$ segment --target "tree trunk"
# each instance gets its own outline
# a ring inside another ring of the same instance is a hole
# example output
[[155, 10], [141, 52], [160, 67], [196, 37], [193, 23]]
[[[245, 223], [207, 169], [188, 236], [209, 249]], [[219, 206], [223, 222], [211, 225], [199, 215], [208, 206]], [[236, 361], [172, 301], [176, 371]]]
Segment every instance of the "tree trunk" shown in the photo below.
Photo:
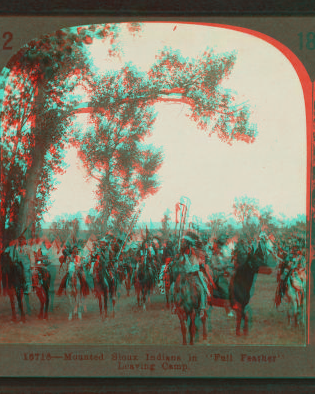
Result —
[[31, 221], [34, 217], [34, 213], [37, 189], [40, 181], [46, 153], [50, 145], [49, 140], [49, 131], [46, 131], [43, 122], [44, 114], [45, 94], [40, 81], [35, 96], [35, 103], [34, 107], [35, 121], [32, 131], [35, 137], [35, 145], [33, 149], [32, 163], [25, 176], [25, 195], [21, 197], [21, 201], [19, 209], [19, 214], [15, 234], [17, 239], [31, 223]]
[[106, 192], [105, 205], [106, 203], [103, 219], [101, 229], [104, 236], [107, 230], [109, 217], [110, 217], [111, 210], [110, 195], [110, 187], [109, 183], [110, 179], [110, 172], [107, 170], [105, 178], [105, 182]]
[[37, 147], [34, 152], [33, 161], [31, 166], [27, 172], [26, 177], [26, 190], [24, 198], [21, 199], [18, 221], [16, 227], [16, 238], [20, 236], [23, 232], [31, 223], [34, 213], [37, 188], [39, 184], [40, 180], [46, 152], [46, 149]]

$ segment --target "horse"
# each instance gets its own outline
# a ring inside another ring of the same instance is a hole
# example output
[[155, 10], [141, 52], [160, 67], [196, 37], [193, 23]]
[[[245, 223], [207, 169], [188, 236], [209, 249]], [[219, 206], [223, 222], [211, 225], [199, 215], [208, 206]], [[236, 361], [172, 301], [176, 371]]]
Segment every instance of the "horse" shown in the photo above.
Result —
[[113, 317], [115, 317], [116, 292], [117, 290], [117, 279], [114, 274], [112, 269], [108, 267], [103, 259], [97, 259], [97, 261], [92, 265], [91, 269], [93, 273], [94, 283], [94, 293], [98, 300], [99, 304], [100, 315], [102, 318], [102, 311], [103, 307], [102, 296], [104, 300], [104, 317], [107, 318], [108, 297], [110, 297], [112, 303], [113, 311]]
[[74, 263], [69, 264], [68, 276], [66, 282], [66, 294], [67, 294], [70, 306], [70, 310], [68, 318], [70, 320], [72, 320], [73, 316], [78, 316], [79, 319], [82, 319], [82, 307], [81, 288], [79, 276]]
[[32, 286], [35, 291], [40, 302], [40, 311], [38, 317], [40, 319], [48, 319], [48, 311], [50, 300], [50, 289], [51, 275], [49, 271], [46, 267], [42, 266], [37, 266], [32, 268]]
[[163, 252], [161, 259], [162, 260], [164, 264], [161, 264], [161, 268], [158, 277], [157, 281], [160, 294], [165, 294], [166, 298], [166, 305], [168, 309], [170, 306], [170, 294], [171, 278], [171, 274], [169, 270], [169, 265], [172, 261], [174, 257], [175, 253], [175, 250], [173, 245], [171, 241], [168, 240], [166, 244], [164, 245]]
[[249, 302], [252, 295], [252, 289], [255, 277], [258, 272], [263, 273], [270, 274], [271, 270], [266, 264], [267, 250], [266, 245], [262, 245], [262, 241], [259, 241], [257, 248], [250, 251], [248, 251], [245, 245], [239, 241], [235, 250], [235, 259], [236, 267], [228, 288], [228, 292], [225, 292], [220, 289], [215, 289], [211, 298], [209, 301], [210, 306], [227, 307], [228, 302], [231, 308], [236, 312], [236, 335], [241, 336], [241, 325], [244, 323], [243, 331], [246, 336], [248, 333], [248, 316], [245, 310]]
[[172, 278], [172, 274], [170, 270], [170, 264], [172, 263], [172, 259], [168, 258], [164, 265], [161, 268], [161, 270], [158, 279], [158, 287], [160, 291], [161, 294], [165, 294], [166, 298], [166, 306], [169, 310], [170, 306], [170, 291], [171, 285], [174, 281]]
[[278, 309], [283, 299], [287, 299], [288, 307], [287, 313], [289, 325], [293, 324], [296, 328], [302, 321], [302, 325], [305, 320], [305, 306], [306, 278], [306, 268], [297, 266], [298, 267], [286, 267], [283, 271], [282, 275], [278, 271], [278, 285], [276, 290], [275, 299], [275, 304]]
[[[47, 258], [49, 257], [42, 255], [35, 259], [35, 267], [38, 267], [41, 271], [39, 275], [40, 277], [40, 283], [43, 283], [48, 280], [49, 275], [49, 283], [44, 283], [44, 289], [40, 289], [40, 294], [45, 298], [46, 287], [49, 293], [49, 312], [53, 312], [54, 301], [55, 293], [55, 282], [57, 273], [57, 269], [55, 264], [53, 264], [54, 257]], [[34, 277], [35, 283], [38, 283], [38, 278]], [[33, 270], [33, 273], [36, 277], [37, 273]], [[33, 287], [34, 290], [38, 289], [38, 286]], [[46, 301], [43, 301], [45, 305]], [[45, 275], [42, 277], [41, 275]]]
[[120, 283], [124, 283], [126, 288], [127, 293], [127, 297], [131, 296], [130, 295], [131, 285], [133, 273], [133, 269], [131, 264], [130, 261], [123, 261], [122, 264], [119, 265], [117, 269], [117, 273]]
[[[17, 320], [15, 305], [15, 296], [17, 300], [22, 322], [26, 322], [23, 304], [23, 296], [25, 289], [25, 277], [23, 264], [21, 262], [12, 260], [8, 252], [4, 252], [1, 257], [2, 279], [3, 293], [9, 295], [12, 313], [12, 320], [16, 322]], [[50, 280], [50, 274], [48, 270], [43, 267], [32, 267], [32, 286], [35, 291], [40, 302], [40, 311], [38, 317], [40, 319], [47, 319], [48, 317], [49, 296]]]
[[153, 289], [155, 281], [154, 277], [155, 275], [155, 270], [153, 266], [152, 262], [148, 254], [147, 250], [139, 250], [143, 253], [139, 259], [135, 274], [135, 278], [134, 285], [137, 297], [137, 301], [139, 308], [142, 303], [143, 310], [146, 310], [146, 300], [147, 296]]
[[9, 252], [3, 252], [1, 258], [2, 281], [3, 293], [4, 295], [8, 295], [10, 299], [11, 308], [12, 312], [12, 320], [17, 323], [17, 319], [15, 305], [15, 297], [17, 300], [18, 306], [22, 322], [26, 322], [25, 315], [23, 305], [23, 293], [25, 286], [25, 281], [24, 268], [21, 262], [14, 262], [11, 258]]
[[207, 314], [206, 310], [201, 316], [202, 297], [206, 298], [207, 296], [199, 278], [199, 272], [188, 273], [185, 267], [185, 260], [180, 261], [178, 258], [169, 264], [170, 280], [172, 283], [173, 288], [172, 295], [172, 302], [174, 306], [174, 311], [177, 315], [180, 321], [181, 330], [183, 339], [183, 345], [187, 345], [186, 335], [188, 325], [190, 337], [190, 345], [193, 345], [196, 334], [196, 319], [198, 316], [201, 320], [203, 328], [203, 339], [207, 340]]
[[[92, 289], [94, 288], [94, 284], [93, 271], [91, 268], [92, 260], [91, 256], [80, 256], [81, 258], [81, 275], [84, 276], [85, 280], [85, 285], [88, 289]], [[82, 301], [83, 308], [85, 312], [87, 311], [86, 296], [88, 295], [89, 291], [81, 291]]]

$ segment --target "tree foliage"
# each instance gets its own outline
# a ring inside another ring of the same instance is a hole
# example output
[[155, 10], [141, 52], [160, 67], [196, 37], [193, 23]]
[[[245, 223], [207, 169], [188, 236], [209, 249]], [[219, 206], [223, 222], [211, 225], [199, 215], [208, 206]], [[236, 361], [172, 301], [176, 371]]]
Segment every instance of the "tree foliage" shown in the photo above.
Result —
[[250, 221], [251, 218], [255, 217], [259, 217], [259, 203], [257, 199], [248, 197], [247, 196], [243, 196], [238, 198], [237, 197], [234, 199], [233, 206], [233, 212], [235, 217], [243, 226]]
[[[154, 109], [147, 104], [141, 103], [134, 104], [132, 98], [136, 99], [139, 92], [142, 88], [144, 77], [134, 69], [128, 66], [119, 71], [106, 74], [100, 80], [96, 79], [95, 84], [96, 88], [91, 97], [91, 102], [94, 108], [106, 108], [103, 112], [91, 113], [91, 127], [83, 134], [80, 129], [75, 136], [79, 154], [90, 176], [95, 178], [99, 181], [97, 189], [98, 210], [102, 217], [104, 232], [109, 224], [116, 225], [126, 224], [139, 203], [148, 196], [155, 193], [159, 185], [156, 173], [162, 163], [162, 155], [160, 150], [143, 142], [144, 138], [149, 135], [155, 118]], [[112, 107], [116, 107], [115, 112]]]
[[[191, 117], [202, 129], [208, 129], [210, 135], [215, 131], [221, 139], [229, 143], [238, 140], [254, 142], [256, 129], [249, 122], [249, 110], [246, 106], [236, 107], [235, 95], [221, 87], [221, 83], [231, 72], [237, 56], [232, 53], [217, 55], [208, 49], [195, 59], [183, 58], [179, 52], [170, 48], [163, 48], [148, 73], [141, 73], [131, 64], [123, 65], [120, 71], [100, 75], [95, 68], [88, 48], [94, 41], [103, 42], [107, 57], [118, 56], [122, 50], [119, 40], [120, 30], [125, 28], [132, 34], [138, 34], [142, 25], [134, 22], [130, 24], [110, 24], [86, 26], [61, 30], [30, 42], [11, 58], [3, 75], [6, 82], [0, 98], [2, 102], [1, 119], [1, 184], [0, 235], [8, 239], [16, 237], [33, 221], [39, 222], [48, 206], [50, 195], [55, 186], [55, 174], [62, 172], [64, 168], [63, 158], [65, 146], [69, 140], [79, 146], [80, 154], [91, 176], [95, 176], [100, 180], [97, 192], [99, 210], [102, 214], [104, 227], [109, 222], [121, 225], [128, 220], [139, 201], [156, 192], [159, 186], [157, 171], [162, 162], [162, 154], [157, 148], [145, 145], [144, 139], [152, 130], [155, 117], [153, 106], [154, 102], [177, 93], [191, 107]], [[91, 110], [90, 127], [86, 135], [72, 136], [72, 111], [78, 104], [75, 89], [80, 85], [86, 87], [90, 100], [89, 106]]]
[[249, 123], [250, 109], [245, 105], [237, 105], [236, 95], [229, 91], [221, 87], [221, 82], [230, 75], [236, 60], [236, 53], [225, 53], [217, 55], [209, 48], [194, 59], [184, 58], [178, 50], [166, 47], [158, 54], [156, 62], [151, 69], [149, 73], [149, 77], [156, 93], [164, 90], [165, 93], [176, 90], [182, 94], [185, 102], [189, 103], [190, 109], [190, 116], [197, 124], [201, 128], [208, 131], [210, 137], [215, 132], [221, 140], [230, 144], [234, 141], [243, 141], [249, 143], [254, 142], [257, 133], [255, 125]]

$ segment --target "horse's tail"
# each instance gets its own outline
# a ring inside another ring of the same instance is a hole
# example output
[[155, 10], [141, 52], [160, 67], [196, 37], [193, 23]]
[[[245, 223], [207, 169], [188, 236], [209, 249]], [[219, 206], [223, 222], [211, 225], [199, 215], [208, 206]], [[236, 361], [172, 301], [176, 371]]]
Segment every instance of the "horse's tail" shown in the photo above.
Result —
[[77, 273], [77, 277], [79, 278], [80, 284], [80, 288], [83, 296], [85, 297], [89, 295], [89, 287], [83, 270]]
[[68, 271], [64, 276], [60, 284], [59, 288], [57, 292], [57, 295], [60, 296], [62, 295], [66, 288], [68, 278], [69, 274]]

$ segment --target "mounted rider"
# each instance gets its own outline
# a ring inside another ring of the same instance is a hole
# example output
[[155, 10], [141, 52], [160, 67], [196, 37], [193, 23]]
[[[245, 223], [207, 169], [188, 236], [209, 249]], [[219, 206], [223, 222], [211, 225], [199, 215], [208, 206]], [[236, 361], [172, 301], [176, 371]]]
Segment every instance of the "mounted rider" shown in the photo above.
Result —
[[145, 240], [142, 244], [142, 245], [137, 254], [137, 263], [135, 273], [135, 277], [141, 278], [142, 276], [140, 272], [144, 264], [146, 264], [150, 273], [152, 274], [153, 273], [152, 266], [152, 260], [153, 258], [150, 247], [149, 248], [149, 243]]
[[296, 244], [290, 242], [289, 246], [286, 247], [286, 250], [282, 249], [280, 251], [281, 258], [278, 271], [278, 281], [282, 280], [285, 284], [291, 272], [294, 270], [303, 277], [306, 272], [305, 248], [300, 249]]
[[115, 252], [117, 252], [117, 247], [115, 241], [113, 242], [105, 238], [99, 241], [99, 245], [96, 248], [94, 255], [94, 261], [95, 259], [94, 268], [95, 272], [102, 273], [104, 281], [107, 287], [110, 287], [110, 284], [114, 278], [114, 274], [116, 270], [115, 271], [114, 264]]
[[175, 251], [174, 247], [171, 241], [172, 240], [167, 240], [164, 246], [162, 257], [162, 263], [167, 266], [175, 255], [176, 254]]
[[226, 243], [229, 237], [223, 233], [214, 239], [211, 252], [210, 264], [213, 274], [214, 280], [218, 289], [224, 289], [228, 286], [228, 282], [227, 277], [231, 276], [230, 275], [231, 268], [231, 252], [229, 248], [227, 253], [226, 247], [227, 249]]
[[62, 280], [58, 291], [58, 295], [62, 295], [65, 290], [68, 280], [72, 274], [76, 273], [78, 277], [80, 282], [80, 286], [83, 296], [87, 296], [89, 293], [89, 289], [81, 263], [81, 258], [79, 255], [79, 250], [77, 245], [74, 245], [72, 249], [71, 254], [66, 257], [67, 271]]
[[179, 261], [183, 264], [186, 274], [190, 274], [197, 277], [201, 285], [202, 290], [201, 295], [200, 316], [202, 317], [206, 308], [207, 302], [207, 297], [211, 297], [211, 287], [214, 288], [215, 286], [210, 274], [205, 269], [204, 259], [200, 259], [200, 254], [196, 245], [196, 241], [188, 235], [185, 235], [182, 239]]
[[174, 258], [176, 253], [175, 249], [171, 240], [167, 240], [164, 245], [163, 249], [162, 258], [163, 271], [162, 276], [165, 288], [170, 288], [170, 279], [169, 268], [168, 270], [169, 265]]

